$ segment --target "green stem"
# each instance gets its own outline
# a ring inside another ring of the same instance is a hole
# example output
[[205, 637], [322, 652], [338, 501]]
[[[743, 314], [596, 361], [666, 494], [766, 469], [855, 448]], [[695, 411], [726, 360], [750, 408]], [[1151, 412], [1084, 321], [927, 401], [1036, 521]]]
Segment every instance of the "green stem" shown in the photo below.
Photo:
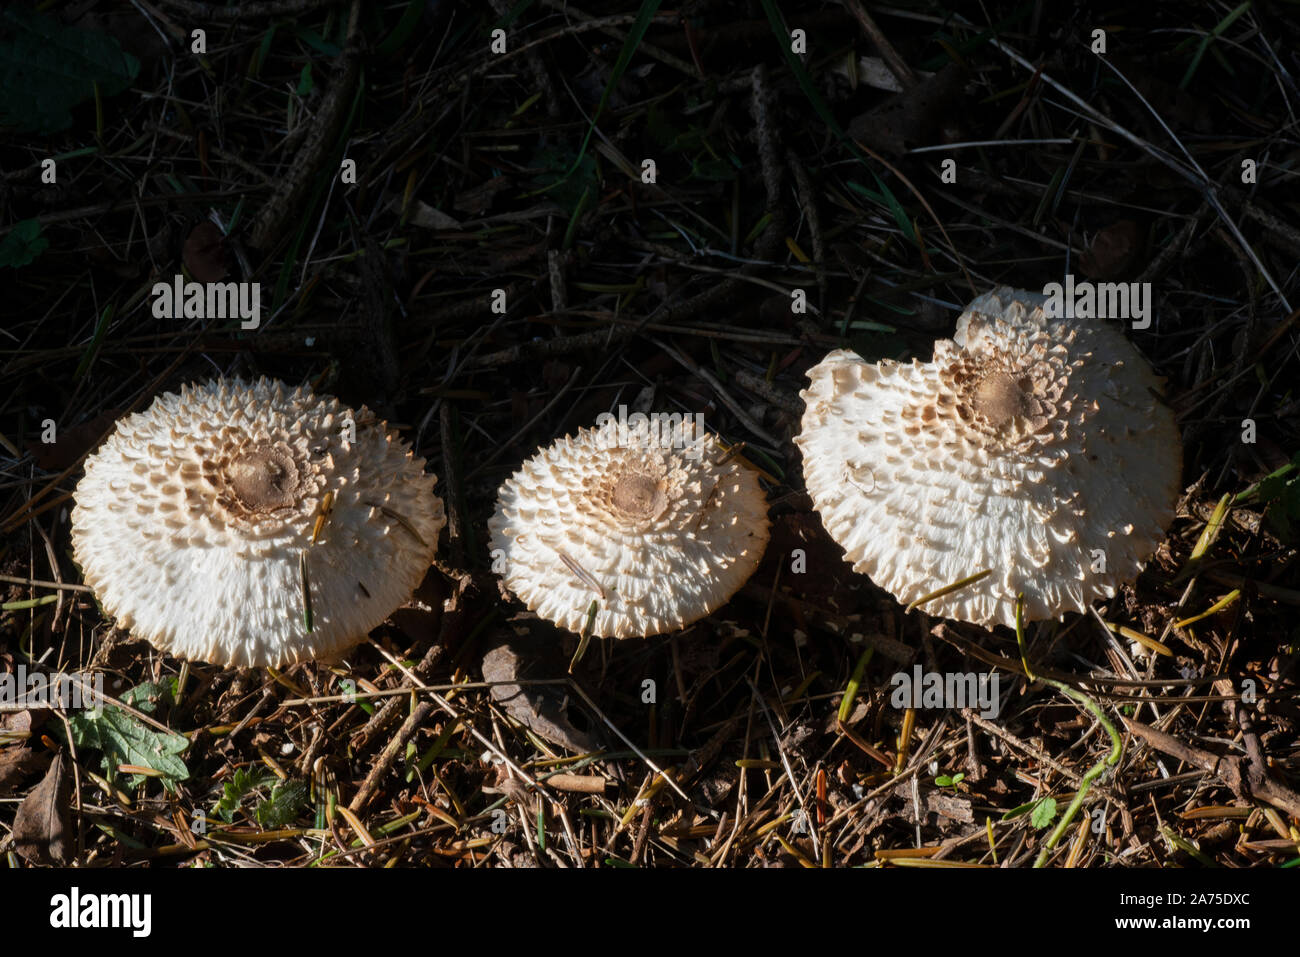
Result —
[[1107, 718], [1098, 703], [1083, 693], [1057, 680], [1035, 676], [1029, 665], [1025, 649], [1023, 629], [1023, 594], [1017, 596], [1016, 611], [1016, 633], [1023, 666], [1029, 679], [1043, 682], [1083, 705], [1107, 731], [1112, 741], [1112, 751], [1083, 775], [1074, 798], [1045, 842], [1033, 866], [1036, 870], [1044, 866], [1050, 854], [1067, 830], [1086, 798], [1093, 781], [1109, 768], [1118, 765], [1123, 752], [1122, 741], [1114, 726]]
[[1096, 702], [1075, 689], [1053, 679], [1039, 678], [1040, 680], [1079, 702], [1093, 714], [1110, 735], [1113, 747], [1110, 753], [1083, 775], [1077, 793], [1044, 845], [1034, 864], [1035, 869], [1044, 865], [1050, 853], [1063, 835], [1084, 801], [1093, 781], [1106, 770], [1117, 765], [1122, 755], [1123, 748], [1121, 739], [1112, 723], [1108, 720]]

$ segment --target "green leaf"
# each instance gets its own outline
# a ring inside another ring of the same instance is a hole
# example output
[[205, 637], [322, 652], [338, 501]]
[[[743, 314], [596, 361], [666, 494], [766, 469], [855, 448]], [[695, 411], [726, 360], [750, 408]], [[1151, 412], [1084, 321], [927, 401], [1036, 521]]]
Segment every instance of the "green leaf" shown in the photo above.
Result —
[[1267, 505], [1266, 526], [1282, 541], [1289, 544], [1294, 541], [1296, 523], [1300, 523], [1300, 454], [1296, 454], [1291, 462], [1263, 478], [1253, 489], [1236, 497], [1236, 502], [1251, 497]]
[[900, 360], [909, 353], [910, 346], [906, 340], [897, 334], [887, 333], [867, 333], [851, 336], [850, 345], [864, 360], [875, 362], [883, 359]]
[[1055, 799], [1050, 797], [1045, 797], [1034, 803], [1031, 815], [1031, 822], [1035, 828], [1041, 829], [1050, 825], [1055, 817], [1057, 806]]
[[48, 239], [41, 235], [42, 227], [37, 219], [29, 219], [17, 223], [13, 228], [0, 242], [0, 267], [10, 266], [17, 267], [27, 265], [39, 256], [49, 245]]
[[[178, 782], [188, 779], [190, 773], [180, 756], [190, 746], [187, 737], [170, 732], [158, 732], [133, 715], [113, 705], [100, 708], [73, 713], [67, 718], [74, 744], [79, 748], [94, 749], [102, 752], [102, 761], [106, 774], [110, 779], [116, 775], [118, 766], [124, 764], [148, 768], [160, 773], [159, 779], [167, 791], [174, 791]], [[171, 692], [162, 685], [147, 683], [130, 690], [122, 696], [123, 702], [145, 712], [151, 711]], [[146, 775], [131, 775], [130, 783], [133, 788], [146, 781]]]
[[262, 768], [248, 769], [241, 768], [236, 770], [228, 780], [223, 783], [223, 796], [213, 808], [212, 816], [219, 817], [228, 824], [233, 823], [234, 817], [246, 795], [276, 779], [274, 774], [267, 769]]
[[[351, 679], [342, 679], [338, 684], [344, 695], [354, 695], [358, 693], [358, 688], [355, 682]], [[350, 703], [354, 704], [367, 714], [373, 716], [375, 709], [373, 704], [365, 699], [353, 699]]]
[[159, 703], [174, 703], [177, 678], [173, 677], [162, 683], [152, 682], [145, 682], [125, 692], [120, 698], [123, 702], [147, 714], [154, 714]]
[[28, 9], [0, 9], [0, 127], [10, 127], [23, 132], [49, 133], [67, 129], [72, 123], [71, 108], [97, 95], [110, 96], [125, 90], [139, 73], [139, 60], [121, 49], [116, 39], [108, 35], [62, 25], [55, 19]]
[[97, 323], [95, 332], [90, 343], [78, 364], [77, 368], [74, 373], [74, 379], [80, 380], [89, 369], [101, 345], [107, 328], [115, 310], [112, 302], [105, 306]]
[[672, 122], [667, 111], [657, 104], [651, 104], [646, 112], [645, 131], [655, 145], [666, 152], [675, 152], [681, 149], [683, 134]]
[[1209, 48], [1212, 41], [1223, 34], [1234, 22], [1251, 8], [1252, 4], [1251, 0], [1247, 0], [1235, 8], [1210, 32], [1202, 36], [1200, 43], [1179, 84], [1179, 89], [1185, 90], [1195, 74], [1204, 55]]
[[384, 57], [391, 56], [407, 43], [420, 19], [422, 13], [425, 7], [425, 0], [410, 0], [400, 19], [392, 31], [379, 45], [376, 51], [379, 56]]
[[307, 804], [308, 790], [306, 782], [298, 780], [286, 780], [275, 785], [269, 798], [260, 802], [255, 809], [255, 819], [262, 828], [273, 830], [287, 826], [295, 820]]
[[296, 93], [301, 96], [309, 95], [314, 87], [310, 61], [303, 66], [296, 89]]
[[837, 718], [840, 723], [846, 722], [852, 714], [852, 706], [861, 685], [865, 670], [873, 655], [874, 650], [873, 646], [867, 646], [857, 660], [838, 709]]

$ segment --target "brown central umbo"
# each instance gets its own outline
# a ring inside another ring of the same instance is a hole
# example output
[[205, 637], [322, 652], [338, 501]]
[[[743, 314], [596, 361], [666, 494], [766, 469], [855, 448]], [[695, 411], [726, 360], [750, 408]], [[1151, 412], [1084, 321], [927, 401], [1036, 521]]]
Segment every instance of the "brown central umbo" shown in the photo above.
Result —
[[613, 490], [612, 499], [614, 506], [629, 517], [647, 521], [656, 518], [667, 506], [668, 500], [663, 481], [641, 473], [628, 473], [619, 478]]
[[287, 447], [282, 444], [252, 446], [233, 459], [227, 469], [227, 480], [231, 490], [242, 505], [252, 512], [266, 512], [295, 505], [300, 484], [300, 473]]
[[1031, 411], [1031, 401], [1024, 382], [1004, 372], [993, 372], [986, 376], [978, 385], [974, 391], [972, 403], [976, 411], [985, 417], [994, 428], [999, 428], [1011, 421], [1014, 417], [1028, 415]]

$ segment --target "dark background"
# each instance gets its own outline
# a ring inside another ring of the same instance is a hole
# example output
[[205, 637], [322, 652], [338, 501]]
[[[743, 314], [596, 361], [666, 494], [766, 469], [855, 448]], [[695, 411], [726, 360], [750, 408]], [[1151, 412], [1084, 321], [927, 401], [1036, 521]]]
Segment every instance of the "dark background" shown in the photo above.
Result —
[[[576, 642], [500, 595], [487, 566], [486, 527], [499, 484], [533, 451], [622, 403], [694, 413], [769, 474], [774, 535], [762, 568], [728, 607], [677, 635], [591, 647], [574, 674], [599, 709], [659, 767], [673, 765], [689, 801], [661, 786], [638, 808], [655, 775], [586, 703], [546, 689], [509, 714], [482, 689], [465, 690], [402, 736], [405, 702], [382, 727], [359, 705], [283, 701], [337, 693], [347, 679], [400, 688], [402, 678], [367, 644], [336, 669], [302, 664], [275, 678], [194, 664], [157, 719], [194, 737], [175, 793], [151, 780], [112, 795], [79, 774], [65, 862], [339, 863], [738, 866], [874, 863], [882, 851], [924, 847], [937, 862], [1030, 864], [1046, 832], [1017, 810], [1050, 795], [1063, 807], [1110, 741], [1070, 699], [1003, 671], [1004, 711], [990, 729], [957, 712], [921, 712], [901, 756], [887, 679], [896, 670], [975, 670], [1019, 659], [1013, 635], [911, 615], [844, 563], [804, 495], [796, 447], [805, 369], [844, 344], [868, 359], [928, 357], [973, 295], [1003, 283], [1034, 290], [1062, 277], [1153, 283], [1155, 320], [1130, 338], [1163, 376], [1183, 434], [1185, 499], [1147, 572], [1102, 610], [1104, 619], [1166, 642], [1172, 654], [1134, 660], [1091, 618], [1036, 624], [1026, 635], [1032, 660], [1072, 675], [1110, 714], [1158, 724], [1190, 750], [1171, 756], [1128, 736], [1123, 761], [1085, 810], [1103, 809], [1103, 834], [1069, 833], [1078, 867], [1295, 863], [1295, 818], [1196, 767], [1193, 752], [1247, 759], [1280, 782], [1296, 781], [1296, 454], [1297, 156], [1297, 27], [1291, 4], [927, 4], [680, 2], [641, 22], [636, 4], [490, 3], [255, 3], [234, 7], [168, 1], [59, 4], [41, 20], [7, 7], [0, 174], [0, 563], [0, 666], [100, 667], [124, 688], [177, 679], [181, 665], [112, 630], [89, 594], [18, 583], [80, 580], [69, 554], [67, 515], [82, 460], [120, 415], [197, 378], [270, 375], [376, 409], [430, 461], [453, 522], [420, 598], [372, 636], [436, 683], [481, 679], [484, 654], [508, 642], [526, 678], [562, 676]], [[59, 721], [0, 722], [0, 850], [18, 863], [13, 815], [49, 777]], [[244, 332], [235, 321], [154, 318], [150, 288], [180, 273], [261, 282], [262, 327]], [[559, 768], [608, 777], [607, 792], [538, 801], [488, 764], [471, 725], [539, 776]], [[24, 61], [43, 35], [94, 61], [58, 86]], [[197, 842], [185, 822], [216, 805], [240, 769], [248, 776], [231, 822]], [[350, 821], [328, 815], [330, 791], [346, 806], [374, 773], [358, 822], [382, 843], [366, 850]], [[276, 829], [255, 814], [287, 782], [306, 792]], [[1222, 496], [1232, 507], [1205, 558], [1188, 562]], [[842, 732], [835, 717], [865, 646], [874, 649]], [[602, 753], [574, 766], [553, 763], [575, 734]], [[1241, 597], [1194, 627], [1171, 628], [1237, 587]], [[1226, 698], [1249, 676], [1264, 698], [1249, 714]], [[776, 576], [792, 546], [808, 549], [810, 574]], [[790, 820], [802, 805], [816, 814], [817, 842]], [[793, 57], [779, 35], [804, 29], [808, 52]], [[902, 765], [900, 785], [858, 742]], [[1195, 678], [1193, 685], [1115, 685], [1115, 681]], [[791, 314], [789, 290], [807, 289], [808, 313]], [[57, 183], [42, 184], [40, 160], [57, 157]], [[957, 160], [957, 183], [940, 182], [939, 163]], [[343, 159], [356, 160], [357, 184], [339, 182]], [[192, 29], [206, 30], [206, 54], [190, 52]], [[43, 419], [57, 423], [57, 443], [40, 442]], [[491, 831], [494, 808], [508, 811], [507, 832]], [[639, 178], [645, 157], [656, 161], [656, 183]], [[286, 777], [261, 779], [269, 754]], [[489, 51], [499, 25], [507, 53]], [[103, 773], [93, 750], [79, 766]]]

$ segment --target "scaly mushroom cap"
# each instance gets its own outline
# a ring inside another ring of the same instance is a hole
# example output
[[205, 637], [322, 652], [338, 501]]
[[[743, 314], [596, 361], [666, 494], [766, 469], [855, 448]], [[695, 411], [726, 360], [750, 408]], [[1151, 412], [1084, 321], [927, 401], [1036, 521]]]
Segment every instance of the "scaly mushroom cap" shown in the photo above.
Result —
[[[213, 381], [159, 396], [144, 413], [128, 415], [86, 464], [72, 514], [73, 551], [87, 583], [120, 626], [176, 656], [235, 667], [277, 666], [308, 659], [333, 657], [359, 641], [409, 597], [430, 566], [445, 517], [424, 462], [364, 407], [355, 413], [331, 398], [263, 378], [251, 384], [238, 379]], [[313, 630], [306, 627], [302, 557], [304, 553]], [[327, 492], [333, 503], [313, 544], [313, 532]]]
[[974, 300], [958, 321], [955, 339], [935, 342], [933, 362], [868, 364], [848, 350], [836, 350], [810, 370], [801, 435], [795, 440], [802, 452], [807, 489], [830, 535], [843, 547], [854, 568], [906, 603], [988, 568], [992, 575], [923, 606], [929, 614], [984, 624], [1013, 625], [1016, 594], [1025, 593], [1026, 620], [1060, 617], [1066, 611], [1084, 611], [1097, 596], [1112, 597], [1118, 585], [1135, 577], [1156, 547], [1173, 515], [1180, 488], [1181, 443], [1172, 412], [1153, 394], [1163, 383], [1122, 333], [1098, 320], [1046, 317], [1042, 295], [1001, 287]]
[[697, 435], [692, 419], [680, 423], [675, 416], [657, 429], [643, 422], [620, 437], [615, 429], [583, 429], [540, 450], [500, 487], [496, 512], [489, 523], [494, 564], [510, 590], [541, 617], [575, 633], [583, 632], [593, 599], [598, 603], [592, 634], [601, 637], [647, 636], [680, 629], [721, 607], [748, 578], [760, 560], [769, 535], [766, 500], [753, 471], [735, 459], [715, 464], [722, 456], [712, 434]]

